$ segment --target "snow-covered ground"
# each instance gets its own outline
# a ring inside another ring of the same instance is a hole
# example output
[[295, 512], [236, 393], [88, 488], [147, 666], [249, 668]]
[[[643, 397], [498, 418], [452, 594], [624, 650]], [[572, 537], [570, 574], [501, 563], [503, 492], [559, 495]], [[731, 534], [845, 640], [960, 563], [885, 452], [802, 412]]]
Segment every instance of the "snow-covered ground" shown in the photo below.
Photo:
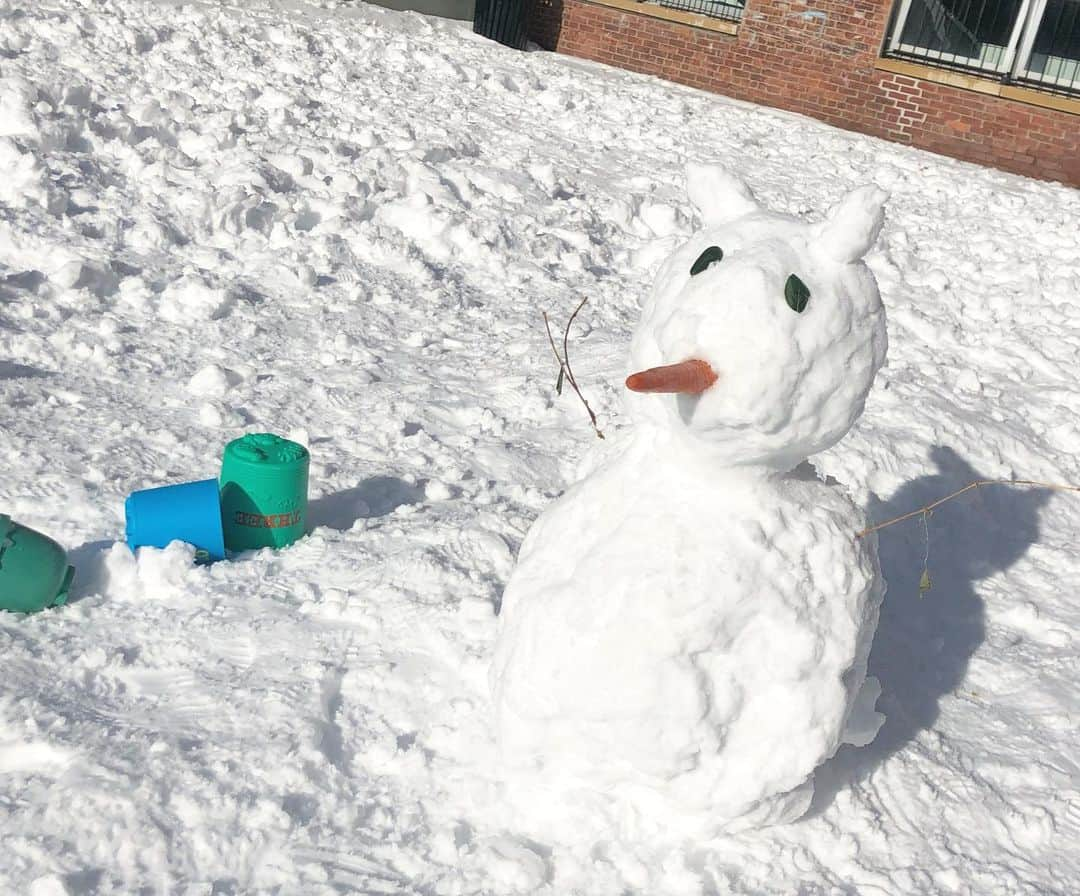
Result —
[[[852, 186], [874, 182], [892, 193], [883, 237], [869, 257], [889, 311], [890, 354], [856, 430], [815, 464], [847, 485], [876, 521], [915, 509], [981, 476], [1080, 483], [1080, 193], [898, 147], [791, 116], [553, 54], [505, 51], [458, 24], [356, 4], [210, 3], [183, 6], [134, 0], [0, 0], [0, 450], [0, 510], [62, 541], [79, 571], [71, 605], [26, 618], [0, 613], [0, 891], [5, 893], [562, 894], [1076, 893], [1080, 886], [1080, 563], [1080, 497], [1039, 488], [989, 488], [941, 507], [928, 522], [931, 591], [918, 595], [926, 544], [919, 519], [883, 530], [879, 545], [889, 589], [870, 662], [889, 721], [870, 748], [844, 750], [821, 771], [811, 815], [797, 824], [677, 847], [529, 839], [516, 830], [496, 780], [487, 678], [500, 596], [528, 526], [601, 446], [573, 395], [555, 396], [556, 371], [540, 312], [560, 323], [588, 296], [571, 341], [572, 364], [610, 442], [619, 438], [627, 340], [657, 264], [694, 225], [681, 178], [686, 160], [728, 162], [771, 207], [815, 218]], [[123, 498], [134, 489], [215, 475], [226, 440], [259, 429], [296, 437], [312, 448], [312, 534], [292, 548], [198, 568], [181, 546], [132, 555], [123, 544]]]

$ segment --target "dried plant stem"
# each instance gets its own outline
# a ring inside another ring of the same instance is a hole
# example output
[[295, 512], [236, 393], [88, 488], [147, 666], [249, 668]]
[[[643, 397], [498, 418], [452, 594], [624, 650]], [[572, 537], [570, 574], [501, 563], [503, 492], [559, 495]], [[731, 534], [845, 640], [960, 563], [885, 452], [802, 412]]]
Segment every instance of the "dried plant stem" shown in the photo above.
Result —
[[568, 351], [569, 332], [573, 322], [588, 300], [587, 297], [581, 301], [568, 320], [563, 336], [563, 353], [560, 355], [553, 337], [547, 312], [543, 312], [543, 318], [550, 345], [560, 367], [560, 379], [565, 378], [579, 398], [584, 406], [589, 416], [592, 427], [600, 439], [604, 439], [604, 435], [598, 427], [597, 418], [580, 390], [570, 365]]
[[921, 515], [927, 515], [941, 505], [969, 491], [988, 485], [1000, 485], [1038, 487], [1058, 491], [1080, 492], [1080, 486], [1062, 485], [1029, 480], [1017, 480], [990, 479], [975, 481], [964, 487], [932, 503], [918, 509], [867, 528], [857, 533], [855, 538], [861, 538], [873, 532]]

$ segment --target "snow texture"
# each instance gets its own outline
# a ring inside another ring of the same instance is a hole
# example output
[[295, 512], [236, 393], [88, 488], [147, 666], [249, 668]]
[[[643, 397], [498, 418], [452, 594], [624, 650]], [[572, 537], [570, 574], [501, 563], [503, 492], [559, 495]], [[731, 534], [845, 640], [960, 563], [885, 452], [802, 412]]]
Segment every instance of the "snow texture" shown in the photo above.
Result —
[[[818, 123], [551, 53], [506, 51], [458, 24], [351, 3], [172, 3], [141, 0], [0, 0], [0, 510], [62, 542], [77, 570], [71, 605], [28, 617], [0, 615], [0, 891], [15, 894], [664, 894], [1070, 894], [1080, 891], [1080, 766], [1077, 761], [1080, 502], [1045, 489], [985, 488], [942, 507], [928, 520], [930, 593], [918, 595], [927, 545], [919, 518], [881, 531], [878, 550], [888, 587], [869, 661], [887, 721], [869, 747], [843, 749], [816, 771], [811, 809], [798, 823], [682, 843], [574, 838], [570, 806], [558, 839], [529, 837], [500, 784], [488, 681], [500, 603], [524, 534], [561, 493], [627, 443], [623, 380], [632, 332], [660, 263], [699, 228], [685, 193], [684, 163], [726, 159], [767, 207], [816, 224], [840, 197], [870, 182], [891, 194], [881, 238], [866, 256], [889, 313], [890, 354], [851, 433], [812, 460], [821, 475], [839, 480], [872, 521], [898, 516], [983, 476], [1079, 483], [1080, 194], [829, 128]], [[131, 554], [123, 545], [123, 498], [135, 489], [214, 476], [231, 437], [270, 429], [311, 447], [311, 534], [291, 548], [199, 567], [181, 545]], [[569, 344], [574, 369], [608, 439], [599, 443], [573, 394], [555, 395], [556, 370], [539, 312], [561, 325], [586, 295]]]
[[[882, 228], [884, 193], [872, 187], [854, 192], [820, 225], [757, 208], [746, 185], [721, 169], [691, 166], [687, 186], [707, 226], [663, 262], [633, 340], [631, 370], [695, 360], [707, 362], [719, 380], [700, 394], [634, 394], [629, 413], [637, 420], [620, 454], [572, 488], [536, 521], [521, 549], [519, 563], [506, 588], [492, 674], [501, 748], [522, 818], [541, 817], [541, 835], [557, 839], [570, 806], [582, 805], [582, 817], [569, 828], [577, 839], [708, 837], [723, 831], [793, 821], [810, 808], [813, 770], [837, 751], [862, 687], [883, 590], [874, 538], [856, 539], [866, 520], [841, 488], [815, 480], [811, 467], [788, 473], [811, 453], [830, 447], [854, 425], [886, 352], [885, 316], [874, 277], [861, 261]], [[800, 312], [785, 300], [785, 283], [794, 271], [810, 288], [810, 298]], [[694, 262], [713, 246], [724, 255], [701, 270]], [[873, 739], [862, 717], [854, 720], [861, 742]]]

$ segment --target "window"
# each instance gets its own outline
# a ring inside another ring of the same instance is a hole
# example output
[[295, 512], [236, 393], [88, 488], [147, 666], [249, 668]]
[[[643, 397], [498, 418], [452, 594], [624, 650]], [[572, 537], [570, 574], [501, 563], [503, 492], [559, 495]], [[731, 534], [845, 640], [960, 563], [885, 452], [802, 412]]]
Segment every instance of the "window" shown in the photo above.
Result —
[[741, 21], [745, 0], [659, 0], [660, 5], [669, 8], [700, 14], [733, 22]]
[[887, 56], [919, 60], [927, 63], [976, 71], [1010, 82], [1063, 93], [1080, 94], [1080, 0], [898, 0], [886, 51]]

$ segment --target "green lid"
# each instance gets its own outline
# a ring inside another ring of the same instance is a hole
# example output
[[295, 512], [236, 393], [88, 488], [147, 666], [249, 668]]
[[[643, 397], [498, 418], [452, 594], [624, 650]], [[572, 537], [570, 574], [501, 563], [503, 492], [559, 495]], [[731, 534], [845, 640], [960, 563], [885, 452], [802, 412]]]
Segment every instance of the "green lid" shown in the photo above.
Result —
[[264, 465], [290, 466], [302, 461], [308, 457], [308, 451], [304, 446], [271, 433], [252, 433], [234, 440], [225, 447], [225, 456], [229, 461]]

